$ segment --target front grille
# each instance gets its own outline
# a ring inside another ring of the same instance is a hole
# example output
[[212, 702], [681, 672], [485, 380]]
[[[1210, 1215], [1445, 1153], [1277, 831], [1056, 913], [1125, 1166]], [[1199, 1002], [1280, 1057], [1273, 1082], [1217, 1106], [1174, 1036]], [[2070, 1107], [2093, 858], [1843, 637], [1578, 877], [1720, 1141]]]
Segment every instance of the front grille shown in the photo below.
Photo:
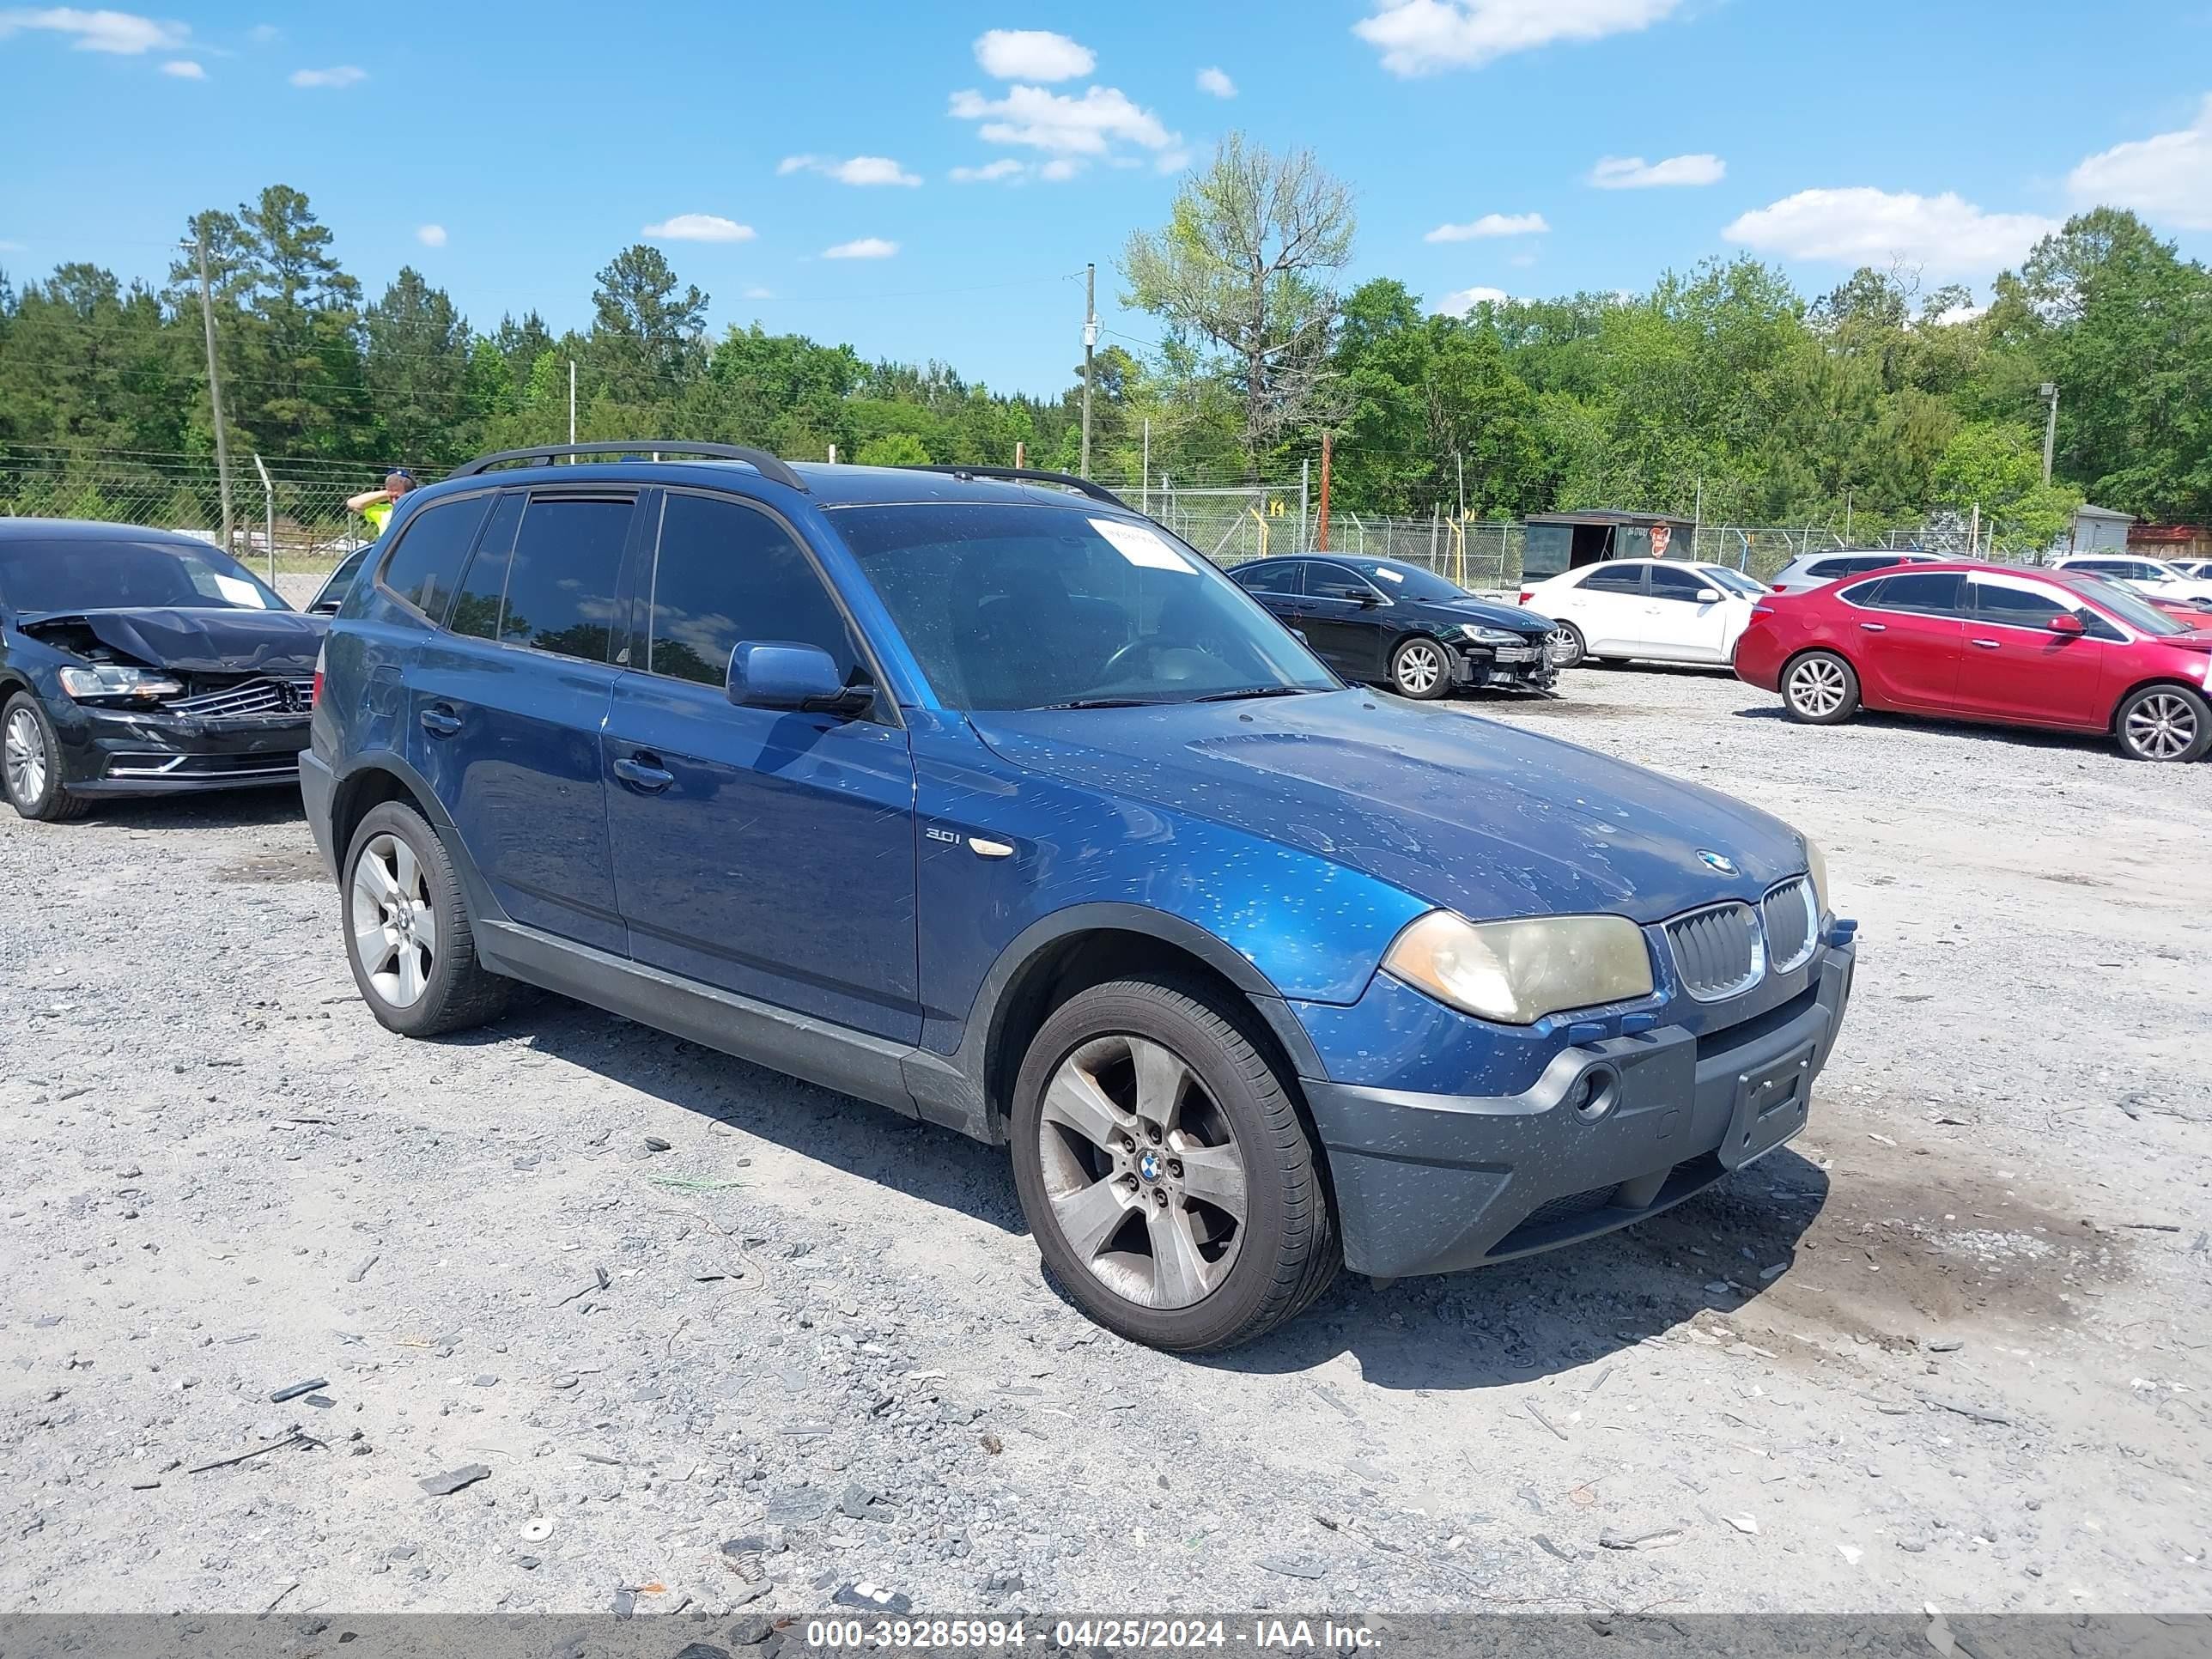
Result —
[[1817, 942], [1816, 899], [1810, 879], [1801, 876], [1771, 890], [1762, 901], [1761, 912], [1765, 931], [1767, 952], [1773, 973], [1786, 973], [1800, 966], [1810, 957]]
[[1665, 930], [1684, 988], [1698, 1001], [1713, 1001], [1736, 995], [1757, 984], [1765, 970], [1765, 951], [1758, 915], [1747, 903], [1729, 902], [1700, 910], [1666, 923]]
[[312, 700], [312, 679], [264, 677], [249, 679], [196, 695], [167, 700], [163, 706], [172, 713], [210, 720], [234, 719], [307, 712]]

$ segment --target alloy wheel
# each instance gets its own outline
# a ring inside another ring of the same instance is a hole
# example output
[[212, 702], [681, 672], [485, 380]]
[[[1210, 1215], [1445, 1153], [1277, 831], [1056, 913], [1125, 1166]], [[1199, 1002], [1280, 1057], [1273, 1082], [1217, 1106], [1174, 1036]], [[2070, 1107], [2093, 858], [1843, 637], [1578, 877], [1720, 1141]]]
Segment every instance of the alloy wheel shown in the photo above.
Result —
[[2126, 734], [2130, 746], [2148, 759], [2165, 761], [2176, 760], [2193, 747], [2198, 736], [2197, 714], [2183, 696], [2171, 693], [2155, 693], [2141, 700], [2127, 714]]
[[1434, 689], [1443, 671], [1441, 657], [1436, 647], [1424, 641], [1416, 641], [1402, 648], [1397, 659], [1395, 674], [1400, 690], [1410, 696], [1422, 697]]
[[1847, 689], [1844, 671], [1837, 663], [1816, 657], [1798, 665], [1790, 674], [1790, 700], [1800, 713], [1814, 719], [1832, 714], [1845, 702]]
[[396, 1009], [411, 1006], [423, 996], [435, 961], [438, 945], [437, 921], [427, 872], [411, 848], [396, 836], [381, 833], [365, 844], [355, 866], [349, 904], [351, 939], [367, 980], [380, 998]]
[[1572, 629], [1562, 625], [1553, 629], [1546, 636], [1546, 648], [1554, 663], [1563, 665], [1573, 665], [1582, 655], [1577, 636]]
[[1085, 1042], [1060, 1064], [1042, 1097], [1038, 1147], [1045, 1190], [1054, 1221], [1072, 1252], [1103, 1285], [1129, 1302], [1160, 1310], [1188, 1308], [1218, 1289], [1232, 1270], [1242, 1245], [1248, 1206], [1244, 1161], [1227, 1116], [1187, 1063], [1164, 1044], [1133, 1036], [1109, 1035]]
[[36, 716], [28, 707], [19, 707], [8, 720], [4, 736], [4, 769], [9, 789], [15, 800], [27, 804], [37, 801], [46, 787], [47, 767], [44, 739]]

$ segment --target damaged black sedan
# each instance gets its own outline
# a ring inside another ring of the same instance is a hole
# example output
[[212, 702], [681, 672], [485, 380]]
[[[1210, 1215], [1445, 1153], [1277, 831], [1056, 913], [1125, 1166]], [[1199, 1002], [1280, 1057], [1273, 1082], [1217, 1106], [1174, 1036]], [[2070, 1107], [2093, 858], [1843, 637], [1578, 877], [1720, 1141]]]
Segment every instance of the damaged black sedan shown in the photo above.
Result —
[[207, 543], [169, 531], [79, 521], [0, 518], [0, 787], [21, 817], [49, 821], [77, 816], [97, 797], [148, 795], [296, 782], [298, 753], [307, 744], [315, 668], [325, 620], [299, 614], [237, 561]]

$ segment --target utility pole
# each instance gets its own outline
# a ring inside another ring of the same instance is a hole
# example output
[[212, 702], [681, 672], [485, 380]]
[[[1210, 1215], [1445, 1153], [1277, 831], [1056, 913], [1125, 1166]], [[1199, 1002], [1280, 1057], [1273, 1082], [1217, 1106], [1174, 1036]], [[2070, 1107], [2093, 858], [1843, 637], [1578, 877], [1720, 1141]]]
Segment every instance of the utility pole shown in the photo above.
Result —
[[[574, 360], [571, 359], [568, 361], [568, 443], [573, 446], [576, 441], [576, 365]], [[575, 458], [570, 457], [573, 465]]]
[[1017, 440], [1013, 464], [1015, 469], [1018, 471], [1025, 468], [1026, 462], [1024, 441]]
[[2049, 404], [2043, 456], [2043, 483], [2047, 489], [2052, 479], [2059, 387], [2054, 383], [2044, 383], [2040, 388], [2040, 392]]
[[1098, 330], [1095, 309], [1095, 263], [1086, 264], [1086, 313], [1084, 331], [1083, 393], [1081, 419], [1080, 475], [1088, 479], [1091, 469], [1094, 353]]
[[1298, 535], [1299, 550], [1302, 554], [1311, 550], [1310, 534], [1310, 522], [1309, 519], [1310, 459], [1301, 458], [1300, 523]]
[[1151, 434], [1149, 416], [1143, 420], [1140, 489], [1140, 499], [1143, 503], [1142, 511], [1149, 518], [1149, 485]]
[[269, 584], [273, 589], [276, 580], [276, 539], [273, 483], [261, 458], [257, 452], [252, 457], [264, 489], [264, 500], [267, 573]]
[[213, 423], [219, 483], [222, 546], [226, 555], [232, 552], [233, 506], [228, 461], [227, 438], [220, 392], [210, 276], [204, 230], [196, 238], [197, 258], [203, 313], [210, 406]]
[[1333, 459], [1333, 435], [1325, 429], [1322, 434], [1322, 459], [1319, 490], [1316, 538], [1318, 551], [1328, 551], [1329, 512]]

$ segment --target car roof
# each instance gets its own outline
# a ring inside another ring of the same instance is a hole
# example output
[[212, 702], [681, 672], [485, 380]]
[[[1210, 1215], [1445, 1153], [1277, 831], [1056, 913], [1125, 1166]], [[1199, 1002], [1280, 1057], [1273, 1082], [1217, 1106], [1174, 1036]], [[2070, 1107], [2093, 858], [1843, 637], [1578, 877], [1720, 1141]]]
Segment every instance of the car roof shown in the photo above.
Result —
[[0, 517], [0, 541], [53, 540], [154, 542], [205, 551], [220, 551], [216, 542], [177, 531], [106, 521], [23, 517]]
[[[1052, 483], [1006, 480], [923, 469], [796, 461], [788, 465], [806, 486], [807, 499], [822, 509], [855, 506], [966, 503], [1081, 507], [1094, 513], [1116, 511], [1107, 503]], [[771, 497], [785, 489], [744, 461], [708, 459], [586, 460], [580, 463], [504, 466], [443, 481], [416, 494], [444, 494], [452, 489], [562, 483], [654, 483], [734, 489], [739, 493]]]

